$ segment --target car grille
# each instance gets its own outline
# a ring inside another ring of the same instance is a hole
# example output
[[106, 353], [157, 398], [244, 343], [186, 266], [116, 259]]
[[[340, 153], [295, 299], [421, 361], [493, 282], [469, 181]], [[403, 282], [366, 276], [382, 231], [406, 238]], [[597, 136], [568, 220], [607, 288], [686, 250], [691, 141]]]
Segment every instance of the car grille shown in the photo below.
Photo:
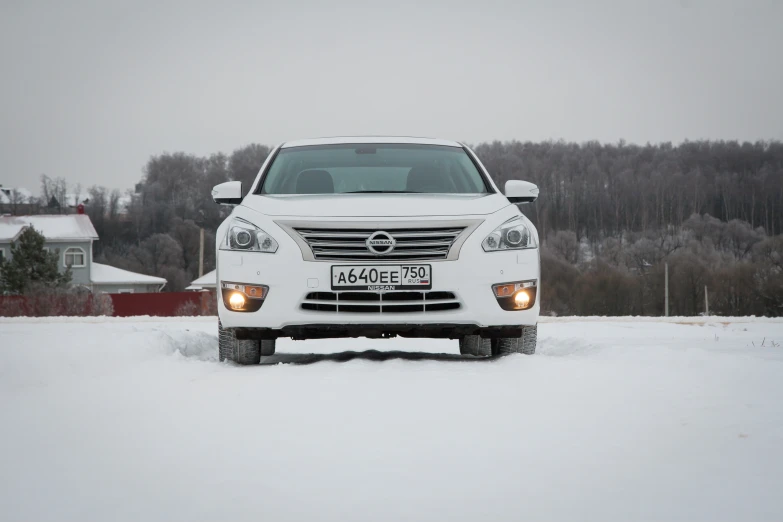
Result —
[[342, 292], [314, 292], [307, 294], [301, 305], [302, 310], [325, 312], [350, 313], [420, 313], [456, 310], [461, 306], [454, 293], [441, 291], [420, 292], [416, 291], [396, 291], [380, 293], [372, 292], [357, 292], [346, 291]]
[[397, 241], [393, 251], [383, 254], [377, 254], [370, 251], [366, 245], [367, 239], [379, 229], [368, 229], [352, 228], [348, 229], [334, 228], [295, 228], [293, 229], [305, 240], [312, 251], [315, 260], [352, 261], [412, 261], [441, 260], [447, 258], [451, 247], [465, 227], [415, 228], [385, 229]]

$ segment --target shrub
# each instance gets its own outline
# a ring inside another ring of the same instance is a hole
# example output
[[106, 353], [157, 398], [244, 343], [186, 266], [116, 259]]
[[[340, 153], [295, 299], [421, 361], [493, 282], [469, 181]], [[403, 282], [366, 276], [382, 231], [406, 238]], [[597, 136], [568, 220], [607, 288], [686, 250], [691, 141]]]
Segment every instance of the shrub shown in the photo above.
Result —
[[23, 316], [38, 317], [61, 316], [112, 316], [114, 312], [113, 303], [110, 296], [106, 294], [93, 295], [86, 289], [82, 287], [58, 288], [38, 284], [30, 286], [24, 296], [6, 297], [0, 301], [0, 316], [13, 317]]
[[95, 316], [113, 316], [114, 312], [113, 301], [109, 295], [100, 293], [102, 294], [93, 295], [91, 311], [90, 315]]
[[186, 301], [178, 306], [175, 311], [175, 316], [196, 316], [201, 315], [200, 307], [196, 302], [192, 301]]

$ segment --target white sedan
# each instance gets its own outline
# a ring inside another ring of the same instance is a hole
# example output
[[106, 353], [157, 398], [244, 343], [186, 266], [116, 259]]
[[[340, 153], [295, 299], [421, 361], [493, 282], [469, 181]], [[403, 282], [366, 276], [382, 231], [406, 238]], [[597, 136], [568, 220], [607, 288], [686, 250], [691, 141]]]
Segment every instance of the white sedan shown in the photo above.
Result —
[[536, 200], [539, 188], [525, 181], [508, 181], [502, 194], [472, 150], [460, 143], [446, 140], [392, 137], [345, 137], [294, 141], [275, 147], [245, 197], [240, 182], [234, 181], [215, 186], [212, 193], [215, 202], [235, 206], [217, 232], [217, 265], [220, 359], [245, 364], [258, 363], [262, 355], [273, 355], [277, 337], [304, 339], [335, 337], [424, 337], [457, 339], [464, 355], [482, 356], [534, 352], [540, 299], [540, 268], [537, 230], [516, 205]]

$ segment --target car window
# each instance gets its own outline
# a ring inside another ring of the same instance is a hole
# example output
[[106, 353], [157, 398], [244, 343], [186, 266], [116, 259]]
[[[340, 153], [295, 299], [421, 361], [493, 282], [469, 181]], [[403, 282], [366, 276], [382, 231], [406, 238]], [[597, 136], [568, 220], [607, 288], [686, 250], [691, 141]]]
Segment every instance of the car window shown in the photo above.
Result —
[[279, 151], [263, 180], [259, 193], [268, 194], [384, 193], [488, 193], [484, 179], [464, 149], [457, 147], [430, 145], [385, 144], [330, 145], [284, 148]]

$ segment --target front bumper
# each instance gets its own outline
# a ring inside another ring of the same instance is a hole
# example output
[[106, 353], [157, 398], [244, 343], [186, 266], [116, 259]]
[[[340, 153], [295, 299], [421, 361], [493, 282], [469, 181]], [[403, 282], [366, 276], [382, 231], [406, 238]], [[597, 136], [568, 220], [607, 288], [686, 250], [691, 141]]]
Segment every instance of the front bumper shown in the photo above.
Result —
[[261, 308], [255, 312], [239, 312], [228, 310], [218, 296], [218, 312], [224, 328], [237, 328], [238, 336], [246, 338], [292, 337], [297, 338], [366, 336], [373, 337], [392, 335], [424, 337], [458, 337], [469, 333], [492, 337], [511, 337], [525, 325], [535, 325], [538, 319], [541, 295], [540, 286], [534, 307], [523, 311], [504, 311], [492, 292], [492, 284], [529, 280], [540, 280], [538, 249], [485, 253], [479, 244], [490, 227], [481, 226], [463, 243], [458, 260], [421, 262], [431, 265], [432, 291], [453, 292], [461, 304], [459, 309], [410, 313], [352, 313], [303, 310], [301, 304], [310, 292], [331, 292], [331, 265], [356, 263], [350, 262], [305, 261], [298, 245], [283, 231], [267, 225], [263, 228], [277, 239], [280, 249], [274, 254], [218, 250], [218, 286], [223, 281], [269, 286], [269, 290]]

